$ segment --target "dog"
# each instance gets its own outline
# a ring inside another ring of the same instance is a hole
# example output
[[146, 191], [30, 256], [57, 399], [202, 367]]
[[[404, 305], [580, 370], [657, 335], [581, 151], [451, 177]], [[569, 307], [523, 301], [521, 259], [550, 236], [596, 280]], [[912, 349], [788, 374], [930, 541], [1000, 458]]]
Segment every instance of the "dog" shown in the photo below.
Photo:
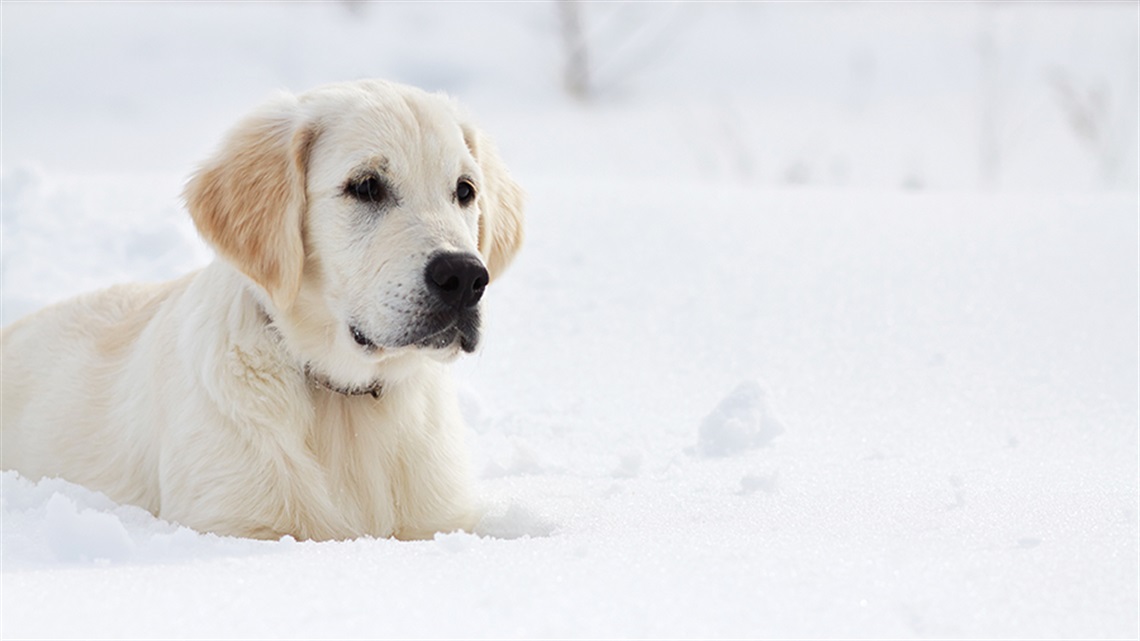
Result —
[[298, 95], [278, 94], [233, 127], [219, 148], [189, 179], [183, 195], [194, 224], [217, 257], [201, 270], [167, 283], [119, 285], [45, 308], [6, 327], [2, 334], [1, 466], [30, 478], [61, 477], [199, 531], [262, 539], [336, 540], [364, 536], [422, 540], [443, 531], [472, 530], [480, 515], [449, 363], [479, 346], [483, 294], [511, 262], [523, 239], [523, 195], [492, 145], [450, 98], [395, 83], [371, 80], [326, 85]]

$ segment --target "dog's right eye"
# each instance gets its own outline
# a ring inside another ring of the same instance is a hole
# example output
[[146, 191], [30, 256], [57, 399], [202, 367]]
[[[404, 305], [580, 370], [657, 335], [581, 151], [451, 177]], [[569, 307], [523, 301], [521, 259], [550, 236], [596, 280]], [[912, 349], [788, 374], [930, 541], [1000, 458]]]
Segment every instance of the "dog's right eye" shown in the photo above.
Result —
[[351, 182], [347, 184], [345, 190], [347, 194], [359, 201], [367, 203], [381, 203], [388, 199], [388, 194], [386, 186], [382, 180], [377, 176], [366, 176]]

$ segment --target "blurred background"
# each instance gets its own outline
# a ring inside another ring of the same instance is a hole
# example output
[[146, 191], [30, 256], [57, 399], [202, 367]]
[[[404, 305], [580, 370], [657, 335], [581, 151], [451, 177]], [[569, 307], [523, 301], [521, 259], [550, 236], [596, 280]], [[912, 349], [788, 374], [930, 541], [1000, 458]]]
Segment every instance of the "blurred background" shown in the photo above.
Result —
[[298, 92], [328, 81], [381, 76], [460, 97], [499, 142], [509, 162], [521, 174], [718, 180], [760, 185], [899, 190], [1135, 190], [1137, 185], [1138, 8], [1136, 2], [988, 3], [373, 3], [359, 2], [269, 3], [5, 3], [3, 7], [3, 168], [35, 167], [48, 172], [169, 171], [187, 174], [236, 118], [278, 88]]

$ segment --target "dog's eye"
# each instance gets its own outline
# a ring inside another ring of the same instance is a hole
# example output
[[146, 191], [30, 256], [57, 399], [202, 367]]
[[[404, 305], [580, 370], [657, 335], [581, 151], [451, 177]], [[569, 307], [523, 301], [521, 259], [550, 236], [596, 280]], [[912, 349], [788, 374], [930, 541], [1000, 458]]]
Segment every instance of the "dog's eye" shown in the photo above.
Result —
[[369, 203], [380, 203], [385, 201], [388, 197], [388, 192], [385, 183], [377, 176], [367, 176], [348, 183], [345, 190], [347, 194], [362, 202]]
[[460, 179], [457, 184], [455, 195], [460, 205], [466, 207], [475, 199], [475, 189], [471, 182], [465, 179]]

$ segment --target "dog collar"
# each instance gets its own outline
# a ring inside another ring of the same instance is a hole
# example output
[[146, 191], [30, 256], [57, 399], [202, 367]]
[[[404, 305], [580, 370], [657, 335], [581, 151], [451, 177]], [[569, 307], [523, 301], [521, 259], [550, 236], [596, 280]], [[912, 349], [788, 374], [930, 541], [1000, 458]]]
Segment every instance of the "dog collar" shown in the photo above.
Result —
[[374, 381], [371, 385], [347, 386], [342, 386], [334, 384], [328, 377], [315, 373], [306, 363], [304, 370], [306, 378], [312, 387], [328, 390], [346, 396], [362, 396], [369, 395], [376, 399], [380, 399], [383, 389], [383, 385], [378, 381]]
[[[302, 369], [307, 381], [311, 387], [331, 391], [346, 396], [360, 396], [369, 395], [376, 399], [380, 399], [383, 389], [382, 382], [374, 381], [371, 385], [347, 386], [335, 385], [328, 377], [314, 372], [307, 362]], [[281, 343], [283, 339], [280, 332], [275, 325], [272, 317], [263, 306], [258, 305], [259, 310], [265, 321], [266, 326], [277, 342]]]

